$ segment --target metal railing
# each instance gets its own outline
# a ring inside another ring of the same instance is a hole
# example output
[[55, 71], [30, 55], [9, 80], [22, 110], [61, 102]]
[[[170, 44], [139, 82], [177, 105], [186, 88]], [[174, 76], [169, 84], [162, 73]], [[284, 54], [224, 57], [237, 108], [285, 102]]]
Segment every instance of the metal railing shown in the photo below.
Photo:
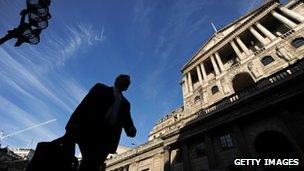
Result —
[[296, 32], [292, 29], [288, 31], [280, 36], [282, 39], [285, 39], [291, 35], [295, 33]]

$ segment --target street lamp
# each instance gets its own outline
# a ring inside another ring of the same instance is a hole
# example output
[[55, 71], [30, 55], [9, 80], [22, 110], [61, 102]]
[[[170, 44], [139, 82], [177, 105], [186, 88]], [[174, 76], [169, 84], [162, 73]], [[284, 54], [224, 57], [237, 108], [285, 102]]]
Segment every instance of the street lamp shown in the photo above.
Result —
[[[28, 43], [34, 45], [38, 44], [40, 41], [40, 34], [42, 30], [48, 27], [48, 21], [51, 17], [50, 13], [49, 12], [49, 8], [51, 1], [52, 0], [27, 0], [26, 3], [27, 8], [21, 11], [20, 15], [21, 15], [19, 26], [13, 29], [8, 31], [7, 35], [0, 39], [0, 45], [7, 41], [11, 39], [16, 38], [17, 40], [15, 44], [15, 47], [19, 46], [23, 43]], [[28, 21], [26, 23], [26, 16], [28, 17]]]
[[48, 25], [48, 21], [51, 17], [49, 11], [50, 0], [27, 0], [27, 9], [30, 11], [29, 16], [29, 22], [34, 26], [41, 29], [45, 29]]

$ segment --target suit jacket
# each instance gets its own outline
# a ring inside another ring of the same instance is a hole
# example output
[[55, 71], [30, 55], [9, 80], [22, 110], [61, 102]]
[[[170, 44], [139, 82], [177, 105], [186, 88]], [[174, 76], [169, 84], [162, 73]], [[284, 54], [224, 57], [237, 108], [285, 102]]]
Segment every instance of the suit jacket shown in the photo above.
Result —
[[130, 127], [134, 127], [130, 112], [130, 104], [126, 98], [122, 95], [120, 106], [118, 113], [117, 120], [114, 126], [109, 126], [105, 117], [107, 112], [113, 103], [115, 98], [114, 95], [114, 87], [109, 87], [103, 84], [97, 83], [89, 92], [82, 101], [73, 113], [71, 117], [66, 126], [66, 132], [74, 136], [77, 143], [83, 143], [87, 144], [98, 151], [102, 150], [111, 153], [115, 153], [118, 146], [122, 130], [123, 127], [127, 135], [129, 134]]

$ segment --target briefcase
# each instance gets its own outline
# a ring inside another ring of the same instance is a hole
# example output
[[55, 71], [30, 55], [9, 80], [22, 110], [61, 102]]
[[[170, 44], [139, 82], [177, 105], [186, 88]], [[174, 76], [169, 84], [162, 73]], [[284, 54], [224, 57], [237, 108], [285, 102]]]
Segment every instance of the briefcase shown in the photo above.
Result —
[[42, 142], [38, 143], [34, 155], [27, 168], [26, 171], [76, 171], [78, 166], [78, 161], [76, 157], [75, 156], [75, 143], [64, 140], [66, 139], [62, 137], [50, 142]]

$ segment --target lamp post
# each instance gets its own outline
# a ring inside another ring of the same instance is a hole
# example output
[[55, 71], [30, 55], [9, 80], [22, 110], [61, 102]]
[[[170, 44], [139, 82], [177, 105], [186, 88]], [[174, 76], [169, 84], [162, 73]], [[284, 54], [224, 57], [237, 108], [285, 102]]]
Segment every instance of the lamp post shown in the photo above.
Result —
[[[51, 2], [50, 0], [27, 0], [26, 2], [26, 6], [27, 8], [21, 11], [20, 15], [21, 15], [19, 26], [13, 29], [8, 31], [7, 35], [6, 35], [0, 39], [0, 45], [7, 41], [11, 39], [16, 38], [17, 40], [15, 44], [15, 47], [19, 46], [23, 43], [28, 43], [34, 45], [38, 44], [40, 41], [40, 35], [43, 29], [47, 28], [48, 26], [48, 21], [51, 17], [50, 13], [49, 12], [49, 6]], [[25, 21], [27, 16], [28, 21]]]

